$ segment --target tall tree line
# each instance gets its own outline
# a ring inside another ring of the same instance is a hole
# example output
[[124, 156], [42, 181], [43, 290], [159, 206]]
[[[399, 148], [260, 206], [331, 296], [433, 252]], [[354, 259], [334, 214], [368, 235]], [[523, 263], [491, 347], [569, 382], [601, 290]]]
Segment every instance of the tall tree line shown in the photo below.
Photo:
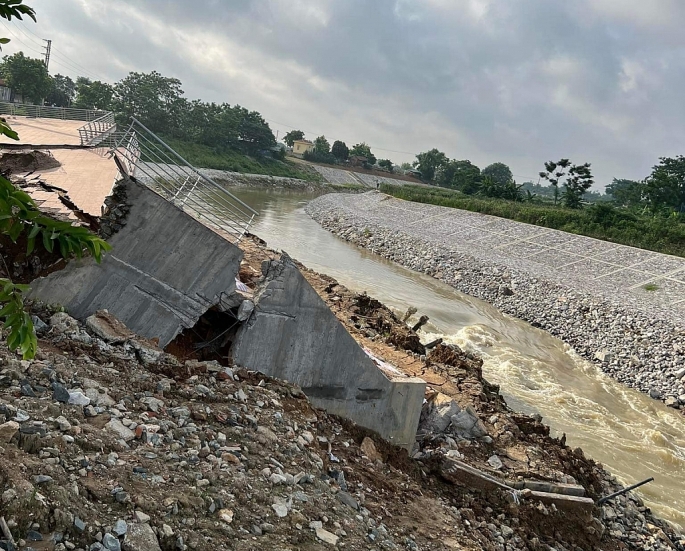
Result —
[[268, 124], [258, 112], [249, 110], [239, 105], [220, 104], [186, 99], [180, 80], [164, 76], [155, 71], [148, 73], [133, 72], [113, 85], [84, 77], [78, 77], [75, 82], [70, 77], [61, 75], [50, 76], [42, 60], [29, 58], [20, 52], [11, 56], [5, 56], [0, 67], [0, 73], [8, 86], [26, 102], [76, 108], [109, 110], [114, 112], [119, 124], [128, 125], [133, 117], [154, 132], [164, 136], [202, 144], [217, 149], [232, 149], [251, 154], [273, 149], [276, 145], [276, 139]]

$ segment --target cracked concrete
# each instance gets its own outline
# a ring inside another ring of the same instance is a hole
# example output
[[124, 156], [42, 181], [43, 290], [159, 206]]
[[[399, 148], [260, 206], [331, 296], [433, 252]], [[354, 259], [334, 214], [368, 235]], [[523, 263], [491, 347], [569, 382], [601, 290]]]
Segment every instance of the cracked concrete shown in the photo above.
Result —
[[235, 279], [242, 257], [241, 250], [144, 186], [130, 179], [120, 181], [131, 208], [124, 226], [108, 240], [114, 249], [105, 255], [100, 266], [90, 257], [70, 262], [65, 269], [33, 282], [31, 296], [49, 303], [62, 304], [75, 317], [83, 319], [102, 309], [107, 309], [136, 333], [149, 338], [157, 338], [163, 348], [183, 329], [192, 327], [207, 310], [220, 302], [221, 295], [231, 295], [235, 289]]
[[298, 384], [316, 406], [351, 420], [380, 434], [397, 445], [411, 448], [414, 442], [425, 391], [425, 382], [421, 379], [401, 377], [389, 378], [377, 367], [306, 280], [289, 257], [284, 253], [280, 259], [263, 265], [264, 280], [255, 297], [255, 309], [250, 319], [238, 332], [231, 352], [235, 363]]

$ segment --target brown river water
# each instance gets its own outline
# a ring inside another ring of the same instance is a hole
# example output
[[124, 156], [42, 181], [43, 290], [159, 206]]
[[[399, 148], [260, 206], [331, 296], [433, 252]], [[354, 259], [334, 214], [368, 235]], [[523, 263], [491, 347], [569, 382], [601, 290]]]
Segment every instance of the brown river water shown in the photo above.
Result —
[[568, 446], [582, 448], [588, 456], [601, 463], [626, 485], [654, 476], [655, 481], [641, 488], [638, 492], [652, 510], [681, 529], [685, 529], [685, 417], [660, 403], [607, 377], [594, 365], [580, 358], [563, 342], [524, 322], [503, 314], [489, 304], [463, 294], [429, 276], [409, 270], [338, 238], [323, 229], [304, 212], [304, 204], [314, 196], [310, 194], [247, 190], [231, 191], [261, 213], [251, 231], [267, 241], [271, 248], [283, 250], [310, 268], [333, 277], [350, 289], [367, 292], [398, 312], [405, 312], [409, 306], [417, 307], [419, 315], [429, 315], [431, 322], [427, 325], [424, 343], [440, 336], [464, 349], [479, 353], [484, 358], [484, 374], [489, 381], [498, 384], [511, 409], [528, 413], [539, 413], [557, 436], [566, 433]]

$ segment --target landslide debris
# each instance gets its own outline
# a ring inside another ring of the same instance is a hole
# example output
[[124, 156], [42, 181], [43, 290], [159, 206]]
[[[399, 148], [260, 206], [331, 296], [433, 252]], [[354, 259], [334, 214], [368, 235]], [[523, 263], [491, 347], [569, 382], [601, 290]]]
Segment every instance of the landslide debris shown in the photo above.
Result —
[[[414, 337], [385, 307], [335, 285], [323, 296], [364, 347], [373, 347], [373, 354], [409, 373], [422, 373], [431, 384], [418, 443], [411, 456], [363, 429], [313, 408], [297, 386], [214, 361], [184, 360], [157, 348], [154, 342], [136, 336], [104, 311], [81, 323], [62, 312], [35, 307], [40, 337], [37, 359], [25, 362], [0, 346], [0, 532], [0, 549], [175, 551], [180, 550], [312, 550], [337, 548], [355, 550], [488, 550], [683, 549], [675, 534], [631, 494], [589, 513], [564, 511], [531, 498], [525, 491], [477, 490], [454, 481], [446, 465], [457, 459], [500, 478], [526, 478], [582, 485], [591, 497], [608, 494], [620, 486], [603, 468], [553, 438], [539, 419], [511, 413], [495, 388], [482, 379], [480, 360], [455, 348], [437, 346], [426, 357], [388, 343], [396, 330], [410, 347]], [[240, 276], [249, 285], [259, 278], [260, 257], [277, 254], [262, 248], [249, 253]], [[332, 285], [331, 279], [306, 271], [311, 283]], [[462, 413], [474, 424], [470, 427], [453, 419]], [[428, 430], [432, 421], [445, 427]]]

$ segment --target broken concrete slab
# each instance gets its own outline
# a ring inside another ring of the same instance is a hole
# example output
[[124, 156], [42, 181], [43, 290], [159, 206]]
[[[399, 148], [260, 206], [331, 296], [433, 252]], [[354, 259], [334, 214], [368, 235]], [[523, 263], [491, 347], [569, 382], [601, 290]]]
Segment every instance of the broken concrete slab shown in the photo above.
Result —
[[594, 501], [590, 498], [573, 496], [535, 491], [530, 491], [530, 493], [524, 496], [528, 499], [535, 499], [547, 505], [554, 505], [557, 509], [567, 511], [581, 512], [586, 514], [590, 514], [595, 505]]
[[100, 310], [93, 315], [88, 317], [85, 322], [87, 327], [94, 333], [108, 343], [118, 344], [124, 342], [134, 334], [120, 321], [106, 310]]
[[316, 406], [374, 431], [395, 444], [410, 449], [414, 444], [426, 383], [420, 379], [400, 377], [389, 378], [377, 367], [306, 280], [289, 257], [284, 253], [280, 259], [265, 263], [263, 267], [264, 281], [255, 296], [255, 309], [248, 322], [239, 329], [232, 350], [234, 363], [298, 384]]
[[565, 484], [540, 481], [526, 480], [521, 481], [507, 481], [506, 484], [511, 487], [518, 490], [528, 489], [541, 492], [568, 495], [568, 496], [583, 497], [585, 496], [585, 488], [581, 486], [573, 484]]
[[[561, 510], [578, 512], [589, 514], [595, 506], [593, 499], [558, 493], [550, 493], [542, 491], [534, 491], [530, 489], [518, 490], [512, 487], [510, 482], [502, 481], [458, 460], [447, 458], [441, 465], [441, 475], [447, 480], [457, 485], [466, 487], [475, 490], [489, 491], [500, 490], [519, 493], [520, 498], [536, 500], [548, 505], [554, 505]], [[534, 481], [525, 481], [529, 484]]]
[[126, 198], [126, 206], [130, 209], [125, 220], [120, 221], [118, 231], [108, 241], [114, 248], [99, 265], [91, 258], [72, 261], [62, 270], [33, 282], [31, 296], [52, 304], [61, 304], [76, 318], [83, 319], [105, 308], [134, 332], [148, 338], [157, 338], [163, 348], [185, 328], [193, 327], [202, 314], [235, 290], [235, 279], [242, 257], [240, 249], [143, 185], [130, 179], [123, 179], [116, 185], [115, 195]]

